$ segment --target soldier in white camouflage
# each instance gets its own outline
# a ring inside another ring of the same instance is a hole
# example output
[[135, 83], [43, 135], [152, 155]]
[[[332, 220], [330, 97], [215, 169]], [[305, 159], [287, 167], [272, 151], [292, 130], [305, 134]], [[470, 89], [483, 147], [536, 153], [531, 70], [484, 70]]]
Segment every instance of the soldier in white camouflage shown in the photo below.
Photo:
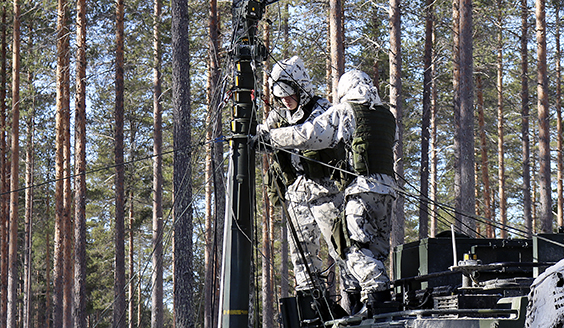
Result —
[[332, 147], [344, 141], [352, 180], [345, 190], [345, 201], [343, 206], [342, 219], [336, 226], [333, 236], [337, 250], [345, 261], [348, 271], [360, 282], [361, 292], [361, 299], [365, 306], [360, 312], [364, 316], [369, 315], [383, 302], [390, 299], [389, 280], [384, 264], [389, 252], [389, 240], [394, 203], [396, 196], [396, 185], [393, 169], [393, 146], [395, 141], [396, 125], [395, 118], [388, 108], [383, 105], [369, 76], [363, 72], [355, 70], [343, 74], [339, 82], [338, 89], [339, 103], [314, 119], [299, 125], [269, 130], [269, 139], [275, 147], [294, 149], [319, 149]]
[[[339, 259], [330, 241], [331, 230], [338, 215], [343, 201], [343, 194], [329, 176], [327, 167], [303, 158], [310, 156], [317, 158], [324, 153], [293, 150], [289, 148], [292, 152], [276, 151], [272, 154], [273, 162], [266, 179], [272, 202], [279, 205], [284, 201], [304, 253], [301, 255], [292, 237], [290, 240], [290, 252], [293, 265], [297, 291], [309, 291], [316, 287], [312, 280], [319, 277], [323, 269], [323, 262], [319, 256], [320, 250], [320, 238], [323, 237], [329, 246], [329, 253], [340, 266], [341, 282], [350, 289], [358, 288], [358, 282], [348, 273], [343, 260]], [[313, 87], [302, 60], [295, 56], [289, 59], [278, 62], [274, 67], [269, 80], [273, 95], [279, 106], [271, 111], [265, 121], [257, 126], [257, 135], [259, 139], [273, 129], [288, 126], [296, 126], [309, 122], [326, 111], [331, 106], [327, 100], [313, 95]], [[306, 265], [308, 265], [313, 277], [309, 276]]]

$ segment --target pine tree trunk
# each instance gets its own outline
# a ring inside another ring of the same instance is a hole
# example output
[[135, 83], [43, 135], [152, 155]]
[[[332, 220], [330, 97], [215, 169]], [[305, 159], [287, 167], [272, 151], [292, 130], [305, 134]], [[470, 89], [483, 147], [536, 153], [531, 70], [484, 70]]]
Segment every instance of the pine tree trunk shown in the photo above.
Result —
[[54, 254], [53, 309], [53, 327], [63, 327], [64, 322], [64, 291], [65, 257], [64, 251], [65, 245], [66, 221], [64, 203], [64, 179], [65, 175], [64, 166], [64, 139], [65, 121], [64, 80], [65, 61], [64, 44], [64, 40], [65, 30], [64, 28], [66, 0], [58, 0], [58, 7], [57, 32], [57, 101], [56, 127], [56, 160], [55, 217]]
[[477, 74], [476, 81], [477, 85], [476, 92], [480, 140], [481, 164], [482, 181], [484, 188], [482, 196], [484, 203], [484, 216], [488, 221], [486, 224], [486, 234], [487, 238], [495, 238], [495, 234], [491, 222], [492, 218], [491, 205], [491, 194], [489, 176], [489, 159], [487, 145], [487, 140], [485, 128], [484, 109], [482, 74]]
[[63, 199], [64, 217], [63, 221], [65, 233], [63, 239], [64, 244], [63, 249], [64, 254], [63, 303], [63, 328], [73, 328], [72, 317], [72, 312], [73, 298], [72, 294], [74, 278], [73, 265], [73, 257], [72, 253], [73, 247], [73, 237], [74, 231], [73, 220], [71, 216], [72, 201], [71, 178], [71, 157], [70, 124], [70, 27], [69, 23], [70, 13], [68, 3], [63, 8], [63, 15], [62, 27], [64, 31], [64, 37], [62, 41], [63, 53], [63, 81], [62, 85], [64, 114], [63, 123], [64, 134], [63, 141], [63, 169], [64, 173], [63, 186]]
[[[45, 301], [44, 323], [43, 325], [39, 325], [39, 327], [50, 328], [50, 317], [52, 305], [51, 292], [51, 272], [50, 259], [51, 255], [50, 250], [50, 236], [49, 229], [47, 229], [45, 237], [45, 247], [46, 251], [45, 258], [45, 276], [46, 286], [45, 295], [46, 303]], [[46, 206], [47, 210], [47, 214], [46, 218], [50, 218], [50, 208], [49, 195], [47, 195]]]
[[134, 219], [133, 192], [134, 191], [130, 190], [129, 197], [129, 214], [128, 212], [129, 220], [129, 242], [128, 255], [129, 273], [128, 296], [129, 297], [128, 304], [128, 327], [132, 328], [136, 327], [135, 322], [135, 296], [136, 276], [135, 272], [134, 235]]
[[125, 170], [123, 165], [124, 159], [124, 49], [124, 0], [118, 0], [116, 3], [116, 51], [115, 74], [115, 148], [115, 228], [115, 240], [114, 299], [112, 327], [116, 328], [125, 326], [126, 319], [125, 298], [125, 268], [124, 237], [124, 208], [125, 204], [124, 183]]
[[498, 0], [498, 23], [499, 27], [498, 36], [497, 76], [498, 110], [498, 173], [499, 187], [498, 191], [499, 203], [499, 212], [501, 228], [500, 233], [500, 237], [504, 239], [507, 238], [507, 232], [506, 228], [507, 220], [507, 209], [505, 188], [505, 166], [504, 155], [505, 151], [504, 144], [504, 128], [503, 105], [504, 98], [503, 95], [504, 90], [503, 87], [503, 27], [502, 4], [502, 0]]
[[342, 11], [341, 7], [342, 5], [341, 0], [329, 0], [329, 8], [330, 6], [329, 18], [330, 32], [329, 37], [331, 41], [331, 56], [332, 78], [332, 86], [333, 102], [338, 102], [337, 89], [340, 76], [344, 73], [344, 55], [342, 45], [343, 41], [342, 32]]
[[546, 32], [545, 9], [545, 0], [536, 0], [537, 60], [538, 60], [537, 71], [538, 116], [539, 126], [539, 195], [540, 206], [539, 213], [541, 224], [541, 233], [552, 233], [552, 211], [551, 188], [550, 159], [550, 121], [548, 95], [547, 56], [546, 49]]
[[561, 66], [560, 62], [561, 58], [560, 39], [560, 22], [559, 18], [560, 6], [557, 2], [555, 13], [556, 17], [555, 21], [556, 27], [555, 39], [556, 47], [556, 57], [555, 61], [556, 67], [556, 100], [557, 122], [557, 163], [558, 167], [557, 172], [557, 192], [558, 196], [557, 207], [557, 226], [561, 228], [564, 224], [563, 216], [564, 198], [563, 191], [563, 170], [564, 170], [562, 150], [563, 139], [562, 132], [561, 94]]
[[18, 256], [17, 249], [18, 227], [18, 214], [19, 164], [19, 114], [20, 94], [19, 92], [20, 82], [20, 6], [18, 0], [14, 0], [13, 14], [14, 16], [13, 35], [12, 80], [12, 119], [11, 170], [10, 174], [11, 178], [10, 189], [9, 241], [8, 252], [9, 256], [8, 269], [8, 290], [7, 327], [13, 328], [17, 328], [17, 312], [18, 298], [17, 289], [19, 281], [18, 270]]
[[453, 12], [452, 16], [453, 46], [453, 56], [452, 54], [453, 66], [452, 70], [453, 72], [453, 107], [454, 129], [454, 138], [453, 142], [454, 148], [454, 185], [455, 207], [456, 209], [454, 226], [460, 231], [461, 227], [462, 217], [460, 210], [461, 204], [461, 195], [460, 190], [461, 186], [460, 157], [460, 7], [460, 0], [452, 0], [452, 7]]
[[[24, 328], [31, 328], [32, 306], [32, 291], [31, 287], [32, 283], [32, 255], [33, 211], [34, 191], [33, 187], [34, 183], [34, 126], [35, 104], [35, 91], [33, 87], [33, 74], [28, 71], [28, 80], [30, 87], [30, 92], [32, 99], [32, 104], [29, 111], [27, 119], [27, 132], [25, 170], [25, 208], [24, 253], [23, 288], [23, 316], [22, 323]], [[33, 46], [30, 44], [29, 49]], [[31, 42], [32, 38], [28, 39]]]
[[7, 107], [6, 103], [7, 89], [7, 15], [7, 2], [2, 2], [2, 9], [1, 46], [0, 80], [1, 78], [0, 93], [0, 169], [0, 191], [1, 195], [0, 214], [0, 288], [0, 327], [7, 327], [7, 311], [8, 267], [8, 233], [9, 225], [7, 204], [9, 199], [8, 191], [9, 175], [7, 164], [6, 121], [6, 117]]
[[174, 229], [174, 266], [173, 270], [174, 284], [173, 298], [174, 302], [174, 320], [175, 328], [189, 328], [194, 326], [194, 319], [193, 314], [197, 307], [193, 303], [193, 277], [184, 273], [193, 271], [192, 234], [193, 230], [192, 215], [192, 199], [191, 137], [191, 123], [190, 75], [189, 36], [189, 20], [188, 5], [187, 1], [171, 0], [172, 24], [172, 95], [174, 130], [173, 140], [176, 151], [174, 155], [174, 175], [173, 180], [175, 201], [173, 211], [175, 224]]
[[73, 322], [76, 327], [86, 327], [87, 306], [86, 281], [87, 260], [86, 255], [86, 177], [86, 66], [86, 0], [77, 1], [77, 12], [76, 21], [77, 30], [76, 79], [75, 114], [75, 186], [74, 209], [74, 278], [73, 313]]
[[[390, 60], [390, 107], [396, 118], [398, 140], [394, 148], [395, 165], [394, 170], [397, 176], [398, 188], [402, 189], [404, 185], [403, 148], [403, 135], [404, 131], [403, 120], [403, 107], [401, 95], [402, 90], [401, 69], [402, 64], [401, 49], [401, 29], [400, 0], [390, 0], [390, 52], [389, 56]], [[404, 204], [405, 200], [403, 196], [399, 195], [396, 201], [395, 215], [393, 216], [390, 253], [394, 247], [404, 242]], [[394, 272], [392, 268], [389, 272]], [[392, 265], [392, 260], [389, 264]]]
[[460, 135], [460, 170], [461, 176], [460, 191], [461, 203], [460, 209], [464, 215], [462, 222], [462, 232], [474, 238], [475, 232], [475, 162], [474, 139], [474, 98], [473, 67], [472, 18], [472, 0], [461, 0], [460, 5]]
[[6, 103], [7, 89], [7, 29], [7, 2], [3, 2], [2, 9], [1, 48], [1, 68], [0, 103], [0, 171], [0, 191], [1, 195], [0, 214], [0, 288], [0, 327], [7, 327], [7, 305], [8, 283], [8, 232], [9, 228], [8, 211], [7, 207], [9, 196], [7, 192], [9, 190], [8, 186], [9, 174], [7, 164], [6, 121], [6, 117], [7, 107]]
[[163, 190], [162, 163], [162, 106], [160, 101], [161, 97], [161, 45], [160, 36], [161, 4], [160, 0], [154, 0], [154, 39], [153, 44], [154, 48], [153, 87], [153, 116], [154, 120], [153, 125], [154, 134], [153, 157], [153, 251], [152, 257], [153, 271], [152, 283], [151, 324], [152, 328], [163, 328], [163, 248], [162, 243], [163, 231], [162, 194]]
[[522, 120], [521, 131], [522, 143], [523, 165], [523, 183], [522, 187], [523, 193], [523, 200], [524, 222], [528, 237], [532, 236], [532, 212], [530, 174], [530, 156], [529, 133], [529, 98], [528, 75], [528, 24], [529, 10], [527, 0], [521, 0], [521, 43], [520, 47], [521, 55], [521, 114]]
[[423, 94], [422, 122], [421, 124], [421, 154], [420, 177], [420, 189], [419, 212], [419, 238], [422, 239], [428, 237], [428, 230], [429, 218], [428, 214], [429, 178], [429, 145], [430, 133], [429, 129], [430, 125], [431, 107], [431, 79], [432, 81], [431, 71], [433, 40], [433, 19], [432, 15], [433, 5], [433, 0], [426, 0], [426, 7], [425, 38], [424, 63]]
[[[263, 211], [262, 244], [262, 251], [263, 255], [262, 260], [262, 302], [263, 306], [262, 321], [262, 327], [267, 328], [274, 327], [274, 311], [273, 274], [272, 265], [273, 261], [272, 236], [272, 208], [265, 188], [262, 188], [263, 200]], [[270, 71], [270, 63], [268, 59], [264, 62], [263, 71], [263, 95], [268, 101], [263, 108], [263, 117], [266, 118], [270, 110], [269, 102], [271, 98], [268, 80], [268, 74]], [[263, 28], [263, 41], [266, 49], [270, 49], [270, 29], [268, 23], [264, 23]], [[262, 154], [262, 160], [263, 176], [266, 176], [269, 163], [268, 155]], [[264, 17], [268, 20], [268, 8], [266, 8]]]
[[[282, 223], [281, 230], [281, 237], [282, 241], [281, 246], [281, 285], [281, 297], [288, 297], [289, 293], [289, 271], [288, 267], [289, 259], [288, 231], [288, 223], [284, 211], [280, 211], [281, 219]], [[284, 45], [288, 45], [289, 43], [288, 3], [284, 1], [284, 13], [285, 13], [282, 24], [282, 30]], [[286, 46], [283, 50], [283, 57], [286, 58], [288, 57], [288, 47]]]
[[[222, 136], [221, 129], [222, 121], [219, 106], [221, 95], [218, 85], [219, 77], [219, 20], [216, 0], [209, 0], [209, 60], [208, 89], [208, 111], [206, 119], [208, 147], [206, 149], [206, 237], [205, 260], [206, 265], [205, 274], [204, 327], [209, 328], [216, 326], [217, 315], [215, 306], [218, 304], [217, 279], [219, 268], [217, 264], [220, 263], [221, 256], [219, 256], [218, 237], [222, 233], [217, 233], [219, 224], [224, 218], [224, 212], [223, 159], [223, 150], [222, 143], [213, 141]], [[215, 207], [211, 208], [213, 203]]]
[[[431, 203], [430, 237], [435, 238], [437, 231], [437, 214], [438, 208], [437, 203], [438, 201], [437, 196], [438, 170], [437, 172], [438, 164], [438, 160], [437, 156], [438, 152], [437, 145], [437, 116], [438, 106], [437, 108], [438, 95], [436, 79], [437, 70], [436, 63], [436, 56], [435, 41], [436, 35], [434, 27], [432, 33], [432, 42], [433, 46], [432, 51], [431, 80], [431, 108], [430, 131], [430, 136], [431, 140], [430, 145], [430, 196], [429, 196]], [[432, 16], [434, 22], [434, 6]]]

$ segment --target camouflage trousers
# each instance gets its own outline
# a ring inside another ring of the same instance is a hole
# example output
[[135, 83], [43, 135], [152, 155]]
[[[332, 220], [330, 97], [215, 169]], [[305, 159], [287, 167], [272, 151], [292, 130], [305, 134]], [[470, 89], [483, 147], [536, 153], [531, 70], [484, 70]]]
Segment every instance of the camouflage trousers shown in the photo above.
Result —
[[391, 231], [391, 222], [393, 210], [394, 196], [387, 194], [380, 194], [372, 192], [365, 192], [356, 194], [348, 195], [345, 207], [345, 214], [348, 232], [353, 244], [346, 252], [346, 265], [348, 270], [358, 281], [361, 288], [361, 301], [365, 302], [369, 293], [389, 289], [389, 280], [384, 263], [389, 254], [389, 239]]
[[328, 246], [329, 254], [336, 262], [339, 267], [341, 282], [345, 289], [358, 289], [358, 284], [353, 276], [349, 273], [344, 261], [336, 253], [331, 242], [332, 227], [339, 214], [343, 199], [343, 195], [330, 179], [316, 181], [300, 176], [286, 191], [287, 206], [291, 222], [295, 228], [298, 240], [303, 251], [301, 255], [294, 238], [290, 237], [290, 253], [296, 281], [296, 290], [306, 290], [314, 287], [306, 267], [308, 265], [311, 273], [315, 276], [323, 271], [323, 262], [320, 256], [320, 238], [323, 237]]

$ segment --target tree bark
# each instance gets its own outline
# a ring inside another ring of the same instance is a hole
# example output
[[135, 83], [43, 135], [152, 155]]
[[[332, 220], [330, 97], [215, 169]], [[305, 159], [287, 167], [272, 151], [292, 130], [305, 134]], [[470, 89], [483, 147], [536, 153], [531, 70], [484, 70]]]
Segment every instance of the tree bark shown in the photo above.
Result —
[[453, 12], [452, 16], [453, 32], [453, 53], [452, 57], [453, 63], [453, 108], [454, 130], [454, 138], [453, 142], [454, 148], [454, 186], [455, 208], [456, 208], [454, 225], [456, 229], [461, 230], [462, 215], [460, 210], [461, 206], [461, 194], [460, 190], [461, 186], [460, 157], [460, 0], [453, 0], [452, 5]]
[[545, 0], [536, 0], [536, 14], [537, 58], [538, 63], [537, 68], [537, 83], [538, 105], [539, 137], [539, 198], [540, 204], [539, 213], [542, 233], [552, 233], [552, 207], [551, 190], [550, 159], [550, 128], [549, 121], [550, 117], [549, 113], [547, 64], [546, 41]]
[[[398, 188], [402, 189], [404, 185], [403, 146], [403, 135], [404, 131], [403, 120], [403, 107], [401, 95], [402, 90], [401, 69], [402, 64], [401, 49], [401, 25], [400, 0], [390, 0], [390, 52], [389, 56], [390, 60], [390, 107], [396, 118], [398, 140], [395, 146], [394, 152], [395, 162], [394, 170], [397, 176]], [[405, 200], [403, 196], [399, 195], [396, 201], [395, 215], [393, 215], [390, 252], [392, 252], [394, 247], [404, 242], [404, 206]], [[392, 268], [389, 272], [394, 272]]]
[[[437, 170], [438, 166], [437, 131], [437, 116], [438, 106], [437, 108], [438, 95], [436, 79], [437, 70], [436, 59], [435, 41], [436, 35], [434, 27], [432, 33], [432, 53], [431, 76], [431, 108], [430, 131], [430, 180], [430, 196], [429, 196], [431, 203], [430, 237], [435, 238], [437, 231], [437, 226], [438, 208], [437, 204], [438, 200], [437, 198], [438, 190], [438, 172]], [[432, 17], [434, 22], [434, 6], [433, 8]]]
[[73, 298], [72, 294], [74, 278], [73, 265], [73, 257], [72, 253], [73, 247], [73, 237], [74, 231], [73, 220], [71, 216], [72, 201], [71, 178], [71, 157], [70, 124], [70, 25], [69, 21], [70, 15], [69, 7], [66, 3], [63, 9], [62, 29], [65, 31], [62, 43], [63, 50], [62, 91], [64, 115], [63, 122], [63, 169], [64, 173], [63, 186], [63, 199], [64, 217], [63, 221], [65, 233], [63, 239], [64, 244], [63, 248], [64, 258], [64, 273], [63, 284], [64, 288], [63, 295], [63, 328], [73, 328], [72, 318]]
[[17, 328], [17, 312], [18, 298], [17, 289], [19, 280], [18, 273], [18, 255], [17, 251], [18, 225], [18, 214], [19, 164], [19, 126], [20, 94], [19, 92], [20, 82], [20, 9], [19, 0], [13, 0], [13, 9], [14, 21], [13, 25], [12, 72], [12, 120], [11, 169], [10, 176], [12, 177], [10, 181], [10, 209], [9, 242], [8, 251], [9, 255], [8, 270], [8, 290], [7, 327], [13, 328]]
[[[135, 272], [134, 235], [134, 230], [133, 226], [134, 220], [133, 192], [134, 191], [130, 190], [129, 197], [129, 214], [128, 212], [129, 220], [129, 244], [128, 253], [129, 273], [128, 296], [129, 297], [128, 304], [128, 327], [132, 328], [136, 327], [135, 322], [135, 294], [136, 276]], [[139, 321], [137, 321], [137, 322], [139, 326]]]
[[484, 201], [484, 216], [488, 221], [486, 224], [486, 236], [489, 238], [495, 238], [495, 234], [491, 222], [492, 218], [491, 203], [491, 194], [489, 176], [489, 159], [487, 145], [487, 140], [485, 128], [484, 109], [482, 74], [477, 74], [476, 80], [477, 86], [476, 91], [479, 127], [480, 139], [481, 165], [482, 181], [484, 188], [482, 198]]
[[556, 27], [555, 37], [556, 49], [556, 92], [557, 128], [557, 163], [558, 167], [557, 172], [557, 192], [558, 196], [557, 205], [557, 226], [560, 227], [564, 226], [563, 213], [564, 202], [563, 175], [564, 166], [563, 163], [562, 146], [563, 142], [562, 129], [561, 94], [561, 66], [560, 62], [561, 58], [560, 39], [560, 6], [557, 2], [555, 13], [556, 17], [555, 21]]
[[154, 51], [153, 82], [153, 130], [154, 141], [153, 148], [153, 252], [152, 256], [153, 272], [152, 282], [151, 325], [152, 328], [163, 328], [163, 249], [162, 242], [163, 230], [162, 195], [163, 191], [162, 162], [162, 118], [161, 91], [161, 43], [160, 38], [161, 4], [160, 0], [154, 0], [154, 24], [153, 29], [154, 39], [153, 43]]
[[522, 123], [521, 128], [523, 163], [523, 183], [522, 187], [523, 193], [523, 206], [525, 227], [529, 238], [532, 234], [532, 212], [530, 174], [530, 156], [529, 133], [529, 98], [528, 75], [528, 24], [529, 10], [527, 0], [521, 0], [521, 42], [520, 46], [521, 56], [521, 111]]
[[171, 0], [172, 22], [172, 82], [174, 134], [174, 175], [173, 180], [175, 201], [173, 210], [175, 223], [174, 228], [174, 266], [173, 270], [174, 282], [173, 292], [174, 306], [174, 320], [175, 328], [187, 328], [194, 327], [193, 313], [196, 308], [193, 303], [193, 276], [185, 273], [193, 270], [192, 236], [193, 228], [192, 219], [191, 128], [190, 70], [189, 28], [189, 21], [188, 2], [179, 0]]
[[73, 320], [75, 327], [86, 327], [87, 306], [86, 281], [87, 260], [86, 255], [86, 149], [86, 36], [87, 32], [86, 11], [86, 0], [79, 0], [77, 3], [77, 9], [76, 23], [77, 31], [76, 78], [75, 113], [75, 185], [74, 208], [74, 275]]
[[7, 107], [6, 102], [7, 90], [7, 2], [2, 2], [1, 48], [0, 87], [0, 168], [0, 189], [1, 193], [0, 216], [0, 290], [0, 327], [7, 327], [7, 305], [8, 283], [8, 233], [9, 229], [8, 210], [9, 196], [8, 192], [9, 174], [7, 165], [8, 161], [6, 157], [7, 152], [6, 133], [6, 117]]
[[[288, 230], [288, 223], [284, 211], [280, 211], [281, 219], [281, 265], [280, 269], [281, 281], [281, 297], [288, 297], [289, 293], [289, 271], [288, 267], [289, 259]], [[284, 46], [289, 44], [288, 3], [284, 1], [284, 13], [282, 25], [282, 33], [284, 42]], [[288, 58], [288, 46], [285, 46], [283, 50], [284, 58]], [[330, 71], [330, 68], [327, 73], [327, 75]], [[329, 69], [330, 67], [330, 61], [329, 63]]]
[[[222, 113], [219, 107], [222, 95], [218, 84], [220, 76], [219, 55], [219, 20], [216, 0], [209, 0], [209, 55], [208, 90], [208, 111], [206, 119], [208, 146], [206, 150], [206, 236], [205, 261], [206, 265], [205, 278], [204, 327], [211, 328], [217, 325], [218, 286], [219, 286], [218, 276], [220, 269], [217, 264], [221, 262], [220, 248], [218, 244], [220, 233], [219, 227], [222, 227], [225, 214], [225, 198], [223, 180], [223, 145], [219, 140], [222, 134]], [[213, 209], [212, 204], [216, 205]]]
[[[30, 87], [30, 92], [32, 99], [32, 104], [29, 110], [27, 121], [26, 159], [25, 162], [25, 202], [24, 255], [23, 292], [23, 316], [22, 323], [24, 328], [31, 328], [32, 294], [31, 290], [32, 278], [32, 261], [33, 211], [34, 189], [33, 190], [34, 178], [34, 126], [35, 104], [35, 91], [33, 87], [33, 74], [28, 71], [28, 80]], [[32, 39], [30, 38], [30, 44]], [[29, 48], [31, 49], [31, 43]]]
[[431, 95], [432, 77], [431, 73], [433, 38], [433, 18], [432, 16], [433, 0], [426, 0], [425, 42], [424, 59], [423, 98], [421, 133], [421, 154], [420, 177], [420, 189], [419, 212], [419, 238], [422, 239], [428, 237], [429, 231], [428, 227], [429, 221], [429, 205], [428, 201], [429, 191], [429, 150], [431, 107]]
[[118, 0], [116, 3], [116, 51], [115, 74], [115, 141], [115, 147], [114, 151], [115, 161], [115, 225], [114, 229], [115, 233], [114, 239], [115, 245], [114, 301], [112, 326], [117, 328], [125, 325], [126, 316], [125, 301], [125, 268], [124, 237], [124, 208], [125, 204], [124, 183], [124, 177], [125, 173], [124, 164], [124, 73], [124, 0]]
[[337, 88], [340, 77], [344, 72], [344, 55], [342, 46], [343, 42], [342, 31], [342, 11], [341, 7], [342, 5], [341, 0], [329, 0], [329, 4], [330, 10], [329, 17], [331, 48], [331, 56], [332, 78], [332, 88], [333, 102], [338, 102]]
[[500, 237], [504, 239], [507, 238], [507, 231], [506, 227], [507, 221], [506, 187], [505, 174], [505, 166], [504, 155], [505, 151], [504, 142], [504, 127], [503, 104], [504, 99], [503, 94], [503, 25], [502, 0], [498, 0], [498, 23], [499, 27], [498, 36], [497, 76], [498, 112], [498, 173], [499, 187], [498, 191], [500, 224], [501, 224]]
[[474, 139], [474, 102], [473, 64], [472, 19], [472, 0], [461, 0], [460, 5], [460, 135], [460, 171], [461, 175], [460, 184], [460, 196], [461, 198], [460, 209], [464, 215], [462, 219], [462, 232], [474, 238], [475, 232], [475, 162]]

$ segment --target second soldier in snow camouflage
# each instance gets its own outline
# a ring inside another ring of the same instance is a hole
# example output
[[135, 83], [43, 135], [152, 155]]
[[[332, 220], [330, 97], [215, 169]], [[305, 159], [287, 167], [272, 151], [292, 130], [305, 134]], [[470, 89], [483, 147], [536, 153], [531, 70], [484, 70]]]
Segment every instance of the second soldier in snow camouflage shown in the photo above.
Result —
[[[344, 285], [353, 290], [358, 284], [352, 276], [347, 276], [344, 261], [339, 259], [330, 241], [331, 231], [343, 200], [343, 194], [331, 179], [329, 169], [321, 164], [307, 160], [302, 156], [320, 159], [323, 155], [323, 151], [309, 152], [304, 150], [291, 154], [285, 151], [274, 151], [273, 162], [266, 178], [268, 184], [280, 183], [274, 189], [271, 185], [269, 193], [274, 204], [279, 203], [285, 200], [291, 220], [294, 225], [308, 265], [315, 276], [321, 273], [323, 264], [319, 257], [320, 245], [320, 238], [322, 235], [328, 244], [330, 253], [341, 267], [341, 277]], [[295, 56], [275, 64], [271, 74], [270, 81], [272, 93], [282, 108], [271, 110], [264, 123], [257, 126], [257, 136], [266, 135], [272, 129], [288, 126], [295, 126], [310, 122], [316, 117], [324, 113], [331, 106], [327, 100], [313, 95], [313, 87], [302, 60]], [[292, 238], [290, 245], [290, 249], [296, 282], [296, 290], [305, 292], [315, 287], [308, 274], [302, 257]], [[286, 199], [277, 199], [281, 195]], [[277, 171], [275, 175], [272, 171]]]
[[389, 252], [389, 238], [396, 183], [393, 177], [393, 146], [395, 139], [396, 124], [393, 114], [381, 102], [376, 89], [368, 75], [358, 70], [354, 70], [344, 74], [339, 81], [338, 90], [339, 103], [315, 118], [300, 125], [270, 130], [269, 138], [276, 147], [296, 149], [320, 149], [334, 146], [343, 141], [347, 150], [347, 158], [350, 171], [357, 174], [345, 190], [345, 203], [343, 209], [343, 220], [337, 224], [334, 236], [335, 243], [349, 271], [359, 281], [361, 288], [361, 299], [365, 306], [361, 315], [369, 315], [378, 305], [389, 297], [389, 279], [385, 270], [384, 262]]

